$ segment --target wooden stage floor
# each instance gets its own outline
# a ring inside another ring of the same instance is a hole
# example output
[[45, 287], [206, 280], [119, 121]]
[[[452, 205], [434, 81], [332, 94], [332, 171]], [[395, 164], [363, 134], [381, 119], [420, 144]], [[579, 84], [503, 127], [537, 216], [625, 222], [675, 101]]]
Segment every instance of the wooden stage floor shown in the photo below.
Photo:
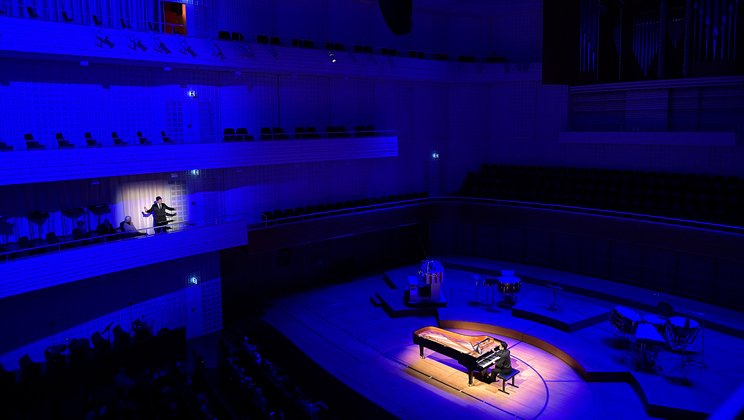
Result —
[[[709, 329], [705, 331], [705, 360], [708, 365], [680, 375], [670, 373], [678, 361], [677, 355], [661, 352], [656, 371], [636, 371], [629, 361], [628, 353], [607, 321], [592, 321], [577, 330], [569, 332], [529, 319], [514, 317], [510, 309], [474, 304], [475, 290], [469, 266], [515, 269], [496, 260], [439, 259], [458, 268], [445, 270], [445, 290], [449, 304], [435, 315], [390, 316], [374, 299], [378, 292], [391, 290], [390, 283], [416, 273], [417, 267], [411, 266], [276, 300], [263, 318], [292, 341], [319, 365], [344, 383], [399, 418], [630, 418], [637, 419], [661, 416], [689, 415], [702, 417], [712, 412], [741, 385], [744, 377], [744, 340]], [[412, 343], [413, 330], [436, 324], [466, 334], [489, 334], [509, 343], [514, 367], [521, 370], [514, 383], [520, 388], [506, 387], [509, 394], [500, 393], [501, 381], [489, 384], [476, 380], [468, 387], [466, 370], [454, 360], [425, 349], [426, 359], [420, 359], [418, 346]], [[524, 283], [519, 303], [551, 304], [553, 297], [551, 288]], [[616, 304], [564, 291], [559, 296], [562, 305], [579, 305], [584, 301], [594, 314], [600, 307], [610, 309]], [[516, 274], [533, 275], [528, 266], [519, 266]], [[550, 272], [551, 276], [561, 277], [561, 272]]]

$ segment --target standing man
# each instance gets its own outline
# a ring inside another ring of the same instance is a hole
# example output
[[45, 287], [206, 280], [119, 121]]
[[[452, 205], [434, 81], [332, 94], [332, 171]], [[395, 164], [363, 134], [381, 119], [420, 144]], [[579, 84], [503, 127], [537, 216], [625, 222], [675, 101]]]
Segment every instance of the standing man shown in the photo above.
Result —
[[170, 207], [164, 203], [159, 195], [153, 204], [149, 209], [146, 206], [143, 216], [150, 214], [154, 216], [154, 221], [155, 233], [164, 233], [167, 228], [163, 227], [169, 223], [166, 217], [171, 217], [176, 215], [176, 213], [167, 213], [167, 210], [173, 211], [175, 208]]

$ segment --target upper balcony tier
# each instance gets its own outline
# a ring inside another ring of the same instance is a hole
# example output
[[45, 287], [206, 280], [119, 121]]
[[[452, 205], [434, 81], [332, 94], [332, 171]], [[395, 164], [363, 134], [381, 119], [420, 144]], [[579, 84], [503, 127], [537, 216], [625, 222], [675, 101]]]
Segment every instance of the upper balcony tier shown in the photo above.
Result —
[[209, 169], [356, 159], [398, 157], [398, 138], [392, 134], [384, 136], [280, 141], [260, 141], [242, 142], [165, 144], [98, 147], [48, 148], [36, 150], [13, 150], [0, 153], [0, 185], [11, 185], [113, 176], [182, 171], [197, 169]]
[[196, 38], [153, 32], [149, 32], [28, 19], [0, 17], [0, 56], [51, 59], [91, 63], [99, 62], [136, 64], [146, 66], [180, 68], [196, 68], [208, 71], [236, 71], [374, 77], [382, 77], [389, 80], [421, 80], [455, 82], [471, 82], [541, 80], [541, 67], [539, 63], [506, 63], [501, 59], [494, 62], [474, 62], [474, 57], [450, 57], [443, 54], [419, 54], [414, 57], [408, 52], [399, 52], [393, 49], [380, 49], [380, 54], [347, 46], [342, 50], [330, 50], [319, 45], [308, 48], [295, 48], [288, 39], [278, 45], [229, 40]]

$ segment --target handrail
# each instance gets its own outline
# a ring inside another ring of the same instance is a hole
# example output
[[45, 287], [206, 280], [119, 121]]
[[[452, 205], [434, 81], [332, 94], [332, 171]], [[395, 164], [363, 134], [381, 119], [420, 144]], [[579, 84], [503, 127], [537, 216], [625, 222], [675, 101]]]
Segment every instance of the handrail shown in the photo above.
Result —
[[27, 254], [37, 254], [53, 252], [57, 252], [68, 249], [108, 242], [129, 239], [147, 237], [156, 235], [155, 230], [174, 226], [183, 228], [190, 225], [185, 222], [171, 222], [166, 225], [157, 227], [153, 226], [144, 228], [137, 229], [136, 232], [118, 232], [101, 235], [99, 235], [94, 232], [87, 232], [90, 236], [79, 239], [67, 240], [52, 244], [42, 244], [35, 246], [4, 251], [0, 253], [0, 261], [7, 261], [11, 259], [23, 257]]
[[295, 222], [315, 218], [392, 207], [398, 207], [403, 203], [407, 205], [420, 202], [432, 203], [437, 202], [475, 202], [485, 204], [495, 204], [513, 207], [524, 207], [538, 209], [553, 210], [620, 218], [668, 224], [744, 235], [744, 227], [707, 222], [637, 213], [557, 204], [473, 197], [457, 196], [440, 196], [434, 197], [421, 198], [385, 203], [379, 203], [356, 207], [332, 210], [279, 218], [249, 225], [249, 227], [258, 228], [271, 224]]

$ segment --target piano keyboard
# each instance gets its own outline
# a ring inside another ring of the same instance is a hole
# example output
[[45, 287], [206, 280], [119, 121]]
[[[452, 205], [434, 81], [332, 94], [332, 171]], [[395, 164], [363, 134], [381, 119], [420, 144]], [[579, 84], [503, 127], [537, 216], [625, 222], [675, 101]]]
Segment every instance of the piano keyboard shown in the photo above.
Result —
[[486, 355], [480, 358], [476, 361], [477, 365], [482, 369], [484, 369], [488, 367], [501, 357], [499, 356], [498, 356], [496, 352], [492, 352], [492, 353]]

